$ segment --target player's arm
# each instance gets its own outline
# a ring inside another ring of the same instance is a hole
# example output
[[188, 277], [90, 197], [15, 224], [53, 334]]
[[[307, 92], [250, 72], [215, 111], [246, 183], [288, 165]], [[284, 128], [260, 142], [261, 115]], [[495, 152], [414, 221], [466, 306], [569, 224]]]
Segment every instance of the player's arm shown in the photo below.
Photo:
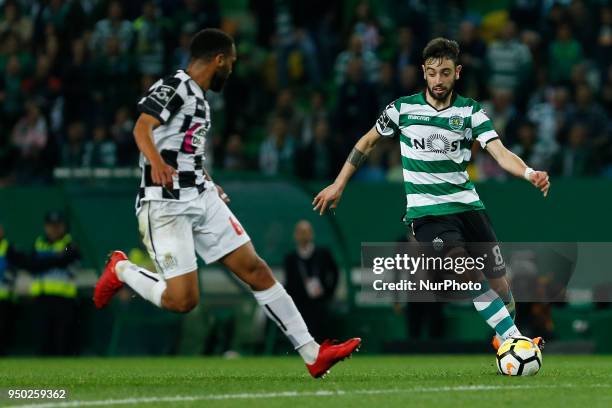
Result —
[[147, 113], [141, 113], [135, 124], [133, 132], [136, 144], [151, 165], [151, 177], [153, 182], [159, 185], [172, 187], [172, 177], [176, 174], [176, 170], [164, 161], [156, 147], [153, 141], [153, 130], [161, 124], [157, 118]]
[[168, 190], [172, 189], [173, 180], [176, 170], [164, 161], [154, 143], [153, 130], [157, 127], [168, 122], [171, 117], [179, 111], [188, 95], [188, 91], [181, 79], [174, 77], [168, 77], [154, 83], [143, 98], [138, 102], [137, 107], [140, 115], [135, 125], [133, 134], [138, 147], [151, 165], [151, 178], [153, 183], [164, 186]]
[[540, 189], [546, 198], [550, 187], [550, 183], [548, 173], [544, 171], [536, 171], [526, 165], [521, 158], [506, 148], [499, 139], [489, 141], [486, 145], [486, 149], [498, 163], [502, 168], [517, 177], [523, 177], [533, 184], [536, 188]]
[[321, 216], [327, 208], [336, 208], [347, 183], [363, 162], [365, 162], [369, 154], [374, 148], [381, 137], [375, 126], [358, 140], [348, 157], [334, 183], [322, 190], [313, 200], [314, 211], [319, 211]]

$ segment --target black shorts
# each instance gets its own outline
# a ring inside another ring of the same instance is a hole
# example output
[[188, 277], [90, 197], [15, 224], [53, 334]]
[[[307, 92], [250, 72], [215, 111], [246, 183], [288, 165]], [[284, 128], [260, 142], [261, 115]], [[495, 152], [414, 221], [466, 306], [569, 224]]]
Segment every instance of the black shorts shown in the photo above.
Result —
[[464, 247], [472, 257], [483, 256], [485, 266], [483, 273], [488, 278], [498, 278], [506, 275], [505, 263], [501, 254], [499, 244], [489, 218], [485, 210], [473, 210], [454, 214], [435, 216], [425, 216], [413, 220], [412, 227], [415, 238], [418, 242], [429, 243], [436, 245], [442, 245], [446, 248]]

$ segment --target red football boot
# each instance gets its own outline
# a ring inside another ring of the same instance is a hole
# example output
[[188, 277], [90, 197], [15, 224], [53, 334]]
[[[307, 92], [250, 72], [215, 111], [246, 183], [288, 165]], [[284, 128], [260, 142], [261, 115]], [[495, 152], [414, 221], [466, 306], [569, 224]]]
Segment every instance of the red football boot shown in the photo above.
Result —
[[336, 340], [325, 340], [320, 346], [319, 352], [316, 361], [312, 364], [308, 364], [306, 365], [311, 375], [315, 378], [324, 377], [336, 363], [350, 357], [353, 352], [358, 350], [361, 344], [361, 338], [353, 338], [339, 344], [335, 344]]
[[115, 293], [124, 286], [124, 283], [119, 280], [116, 274], [115, 267], [117, 262], [127, 260], [128, 258], [124, 252], [120, 251], [113, 251], [110, 256], [107, 262], [103, 273], [98, 280], [94, 290], [94, 295], [93, 299], [96, 307], [100, 309], [106, 306]]

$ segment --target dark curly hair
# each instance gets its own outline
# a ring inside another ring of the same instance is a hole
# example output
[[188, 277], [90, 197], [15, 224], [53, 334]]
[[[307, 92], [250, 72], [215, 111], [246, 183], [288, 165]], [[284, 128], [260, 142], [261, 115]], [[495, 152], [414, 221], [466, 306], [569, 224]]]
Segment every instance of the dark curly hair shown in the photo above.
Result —
[[423, 51], [423, 62], [426, 62], [431, 59], [440, 60], [447, 58], [453, 61], [457, 65], [460, 50], [457, 42], [443, 37], [437, 37], [439, 38], [432, 39], [425, 47]]
[[209, 60], [219, 54], [230, 54], [234, 41], [232, 37], [219, 29], [208, 28], [200, 31], [193, 37], [190, 48], [191, 57], [194, 59], [202, 59]]

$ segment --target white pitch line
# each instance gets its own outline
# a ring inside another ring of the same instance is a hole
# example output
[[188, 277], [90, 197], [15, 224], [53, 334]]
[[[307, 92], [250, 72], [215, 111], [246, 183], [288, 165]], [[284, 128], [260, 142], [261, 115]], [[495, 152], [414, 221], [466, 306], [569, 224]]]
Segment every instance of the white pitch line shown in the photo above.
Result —
[[[169, 402], [179, 402], [225, 400], [260, 399], [287, 398], [316, 397], [322, 397], [352, 395], [371, 395], [403, 393], [455, 392], [462, 391], [478, 391], [535, 389], [542, 388], [553, 388], [558, 389], [575, 387], [575, 384], [559, 384], [555, 385], [478, 385], [456, 386], [430, 387], [399, 389], [338, 390], [302, 391], [292, 391], [261, 393], [244, 393], [201, 395], [180, 395], [169, 397], [152, 397], [98, 400], [83, 400], [60, 402], [53, 402], [25, 405], [14, 405], [5, 408], [62, 408], [92, 406], [101, 406], [124, 405]], [[588, 388], [611, 388], [610, 384], [592, 384], [583, 387]]]

